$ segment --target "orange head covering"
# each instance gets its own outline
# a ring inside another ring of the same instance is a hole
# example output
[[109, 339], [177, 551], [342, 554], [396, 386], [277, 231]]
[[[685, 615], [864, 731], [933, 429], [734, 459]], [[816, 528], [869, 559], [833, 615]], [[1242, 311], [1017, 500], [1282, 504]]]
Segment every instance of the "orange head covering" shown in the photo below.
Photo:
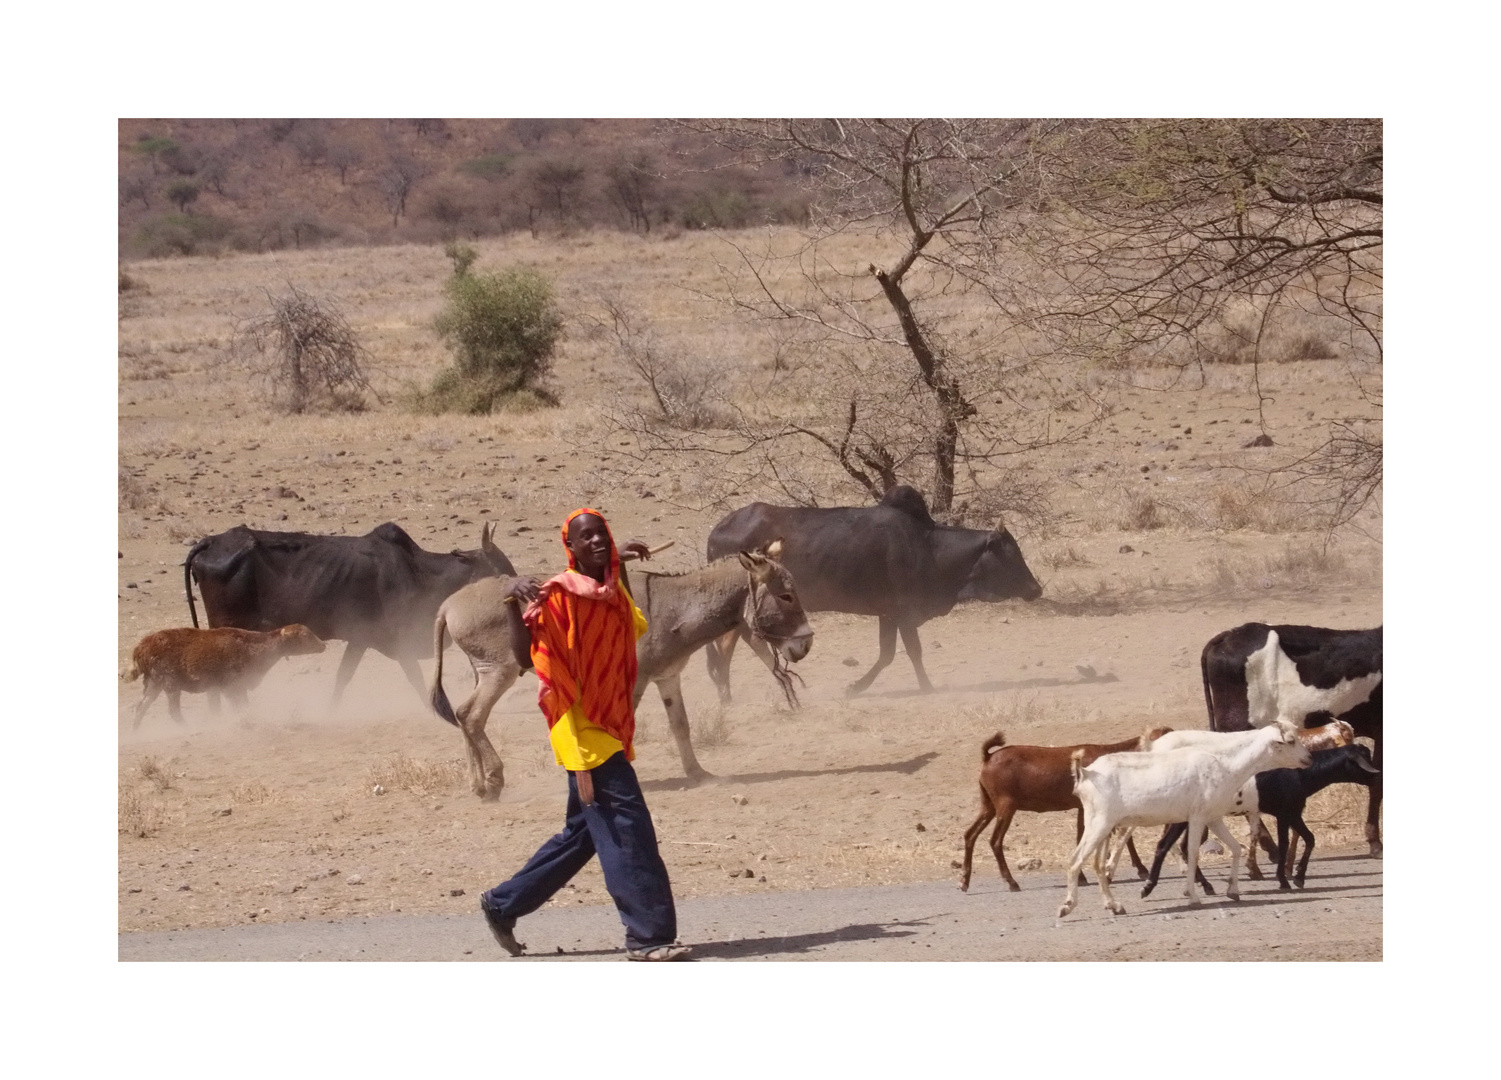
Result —
[[[580, 705], [587, 719], [621, 741], [630, 757], [635, 724], [633, 700], [637, 671], [632, 599], [624, 588], [620, 588], [620, 556], [606, 522], [611, 555], [605, 581], [601, 583], [578, 571], [572, 551], [568, 551], [569, 571], [549, 579], [522, 616], [532, 632], [532, 658], [540, 684], [539, 703], [550, 729], [573, 706]], [[577, 517], [588, 514], [604, 519], [597, 510], [582, 508], [569, 515], [562, 527], [565, 550], [569, 524]]]

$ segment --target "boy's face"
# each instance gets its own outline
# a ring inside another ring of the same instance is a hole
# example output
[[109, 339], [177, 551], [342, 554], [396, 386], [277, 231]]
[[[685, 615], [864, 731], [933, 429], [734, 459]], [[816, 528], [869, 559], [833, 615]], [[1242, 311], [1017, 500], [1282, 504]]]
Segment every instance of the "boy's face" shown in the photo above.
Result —
[[610, 559], [610, 538], [605, 522], [599, 517], [589, 513], [575, 518], [569, 524], [566, 545], [573, 556], [578, 570], [600, 581], [608, 571]]

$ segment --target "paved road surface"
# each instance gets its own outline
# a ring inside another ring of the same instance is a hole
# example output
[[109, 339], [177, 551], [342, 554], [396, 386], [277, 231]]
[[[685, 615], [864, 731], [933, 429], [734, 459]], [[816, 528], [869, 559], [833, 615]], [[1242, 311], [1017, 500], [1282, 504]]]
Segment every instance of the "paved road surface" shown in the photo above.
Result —
[[[681, 901], [678, 929], [699, 960], [1376, 960], [1382, 959], [1382, 862], [1351, 851], [1314, 859], [1305, 890], [1282, 894], [1271, 881], [1248, 883], [1238, 904], [1217, 896], [1194, 908], [1183, 899], [1180, 867], [1144, 902], [1134, 881], [1123, 881], [1115, 895], [1127, 904], [1127, 915], [1112, 918], [1102, 910], [1096, 885], [1081, 891], [1078, 909], [1061, 922], [1054, 917], [1064, 893], [1058, 873], [1017, 875], [1023, 891], [1009, 893], [991, 867], [980, 866], [969, 894], [960, 893], [953, 881], [802, 892], [761, 892]], [[517, 934], [530, 948], [525, 957], [512, 961], [496, 946], [479, 915], [400, 915], [322, 922], [303, 921], [201, 930], [120, 934], [119, 960], [502, 960], [509, 962], [623, 959], [622, 928], [612, 905], [548, 907], [521, 921]], [[1212, 877], [1221, 893], [1224, 872]]]

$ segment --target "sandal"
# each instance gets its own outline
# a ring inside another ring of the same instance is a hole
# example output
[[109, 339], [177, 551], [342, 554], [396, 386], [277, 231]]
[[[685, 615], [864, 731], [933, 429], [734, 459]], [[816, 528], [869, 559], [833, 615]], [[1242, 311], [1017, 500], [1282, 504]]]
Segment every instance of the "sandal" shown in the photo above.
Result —
[[666, 944], [638, 949], [627, 949], [627, 959], [633, 961], [677, 961], [687, 959], [691, 953], [691, 949], [688, 945], [676, 944]]

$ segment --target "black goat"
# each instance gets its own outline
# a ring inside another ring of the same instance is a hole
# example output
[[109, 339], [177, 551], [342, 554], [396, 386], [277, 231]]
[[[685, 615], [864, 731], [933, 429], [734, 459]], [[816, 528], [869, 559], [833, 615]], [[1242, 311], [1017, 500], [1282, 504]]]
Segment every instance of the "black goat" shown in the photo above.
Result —
[[[1356, 744], [1313, 752], [1311, 765], [1304, 769], [1277, 769], [1256, 774], [1243, 790], [1237, 812], [1244, 812], [1253, 822], [1261, 812], [1271, 814], [1277, 819], [1278, 841], [1275, 856], [1279, 889], [1290, 889], [1287, 873], [1289, 831], [1295, 831], [1306, 845], [1292, 882], [1302, 889], [1315, 839], [1303, 819], [1303, 813], [1310, 796], [1335, 783], [1354, 783], [1369, 787], [1380, 773], [1372, 762], [1370, 751]], [[1186, 839], [1187, 823], [1176, 823], [1167, 828], [1158, 844], [1142, 896], [1148, 896], [1157, 882], [1164, 858], [1174, 845]]]

